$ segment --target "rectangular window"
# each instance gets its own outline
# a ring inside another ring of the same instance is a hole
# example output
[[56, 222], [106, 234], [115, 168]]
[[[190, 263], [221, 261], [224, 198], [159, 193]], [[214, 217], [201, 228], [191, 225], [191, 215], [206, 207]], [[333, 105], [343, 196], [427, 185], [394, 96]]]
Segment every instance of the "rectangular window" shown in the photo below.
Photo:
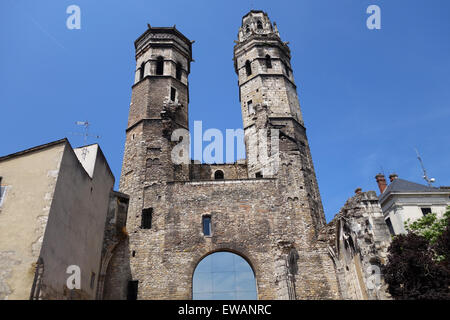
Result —
[[431, 208], [421, 208], [422, 214], [425, 216], [432, 213], [432, 212]]
[[395, 235], [395, 234], [390, 218], [387, 218], [385, 221], [388, 227], [389, 231], [391, 235]]
[[255, 175], [256, 178], [259, 179], [263, 178], [263, 174], [261, 172], [257, 172]]
[[153, 208], [150, 208], [142, 210], [141, 225], [141, 229], [151, 229], [152, 225], [152, 220]]
[[247, 102], [248, 110], [248, 114], [253, 114], [254, 112], [254, 110], [252, 100], [251, 100]]
[[209, 216], [203, 216], [203, 232], [205, 236], [210, 236], [211, 234], [211, 217]]
[[139, 281], [135, 280], [137, 281], [129, 281], [128, 284], [127, 296], [127, 300], [137, 300], [138, 290], [138, 283]]
[[172, 87], [171, 88], [171, 94], [170, 99], [171, 101], [175, 101], [176, 97], [176, 89]]

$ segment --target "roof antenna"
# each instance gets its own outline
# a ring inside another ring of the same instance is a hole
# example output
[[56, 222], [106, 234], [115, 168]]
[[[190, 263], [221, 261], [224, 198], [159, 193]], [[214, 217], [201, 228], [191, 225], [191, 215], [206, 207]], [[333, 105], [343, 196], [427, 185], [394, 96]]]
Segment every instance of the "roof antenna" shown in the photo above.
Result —
[[432, 182], [433, 184], [436, 180], [433, 178], [429, 179], [424, 165], [418, 150], [415, 148], [416, 153], [422, 169], [424, 174], [423, 177], [423, 178], [427, 183], [431, 188], [432, 186]]
[[82, 133], [76, 132], [70, 134], [77, 135], [82, 135], [84, 139], [84, 146], [82, 150], [82, 155], [83, 159], [85, 159], [88, 152], [87, 145], [87, 139], [90, 137], [94, 137], [92, 138], [98, 139], [101, 137], [97, 135], [93, 135], [89, 134], [89, 127], [91, 124], [87, 121], [78, 121], [74, 123], [79, 126], [84, 126], [84, 132]]

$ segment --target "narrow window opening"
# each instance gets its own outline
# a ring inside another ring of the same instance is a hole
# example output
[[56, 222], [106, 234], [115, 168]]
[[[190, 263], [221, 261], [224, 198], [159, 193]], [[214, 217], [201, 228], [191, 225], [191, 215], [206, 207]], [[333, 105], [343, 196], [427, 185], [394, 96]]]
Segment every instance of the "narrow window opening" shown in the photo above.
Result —
[[263, 178], [263, 174], [261, 172], [257, 172], [255, 175], [256, 178], [259, 179]]
[[211, 234], [211, 217], [209, 216], [203, 216], [203, 232], [204, 236], [210, 236]]
[[431, 208], [421, 208], [422, 214], [425, 216], [432, 213], [432, 212]]
[[153, 208], [150, 208], [142, 210], [141, 223], [141, 229], [151, 229], [152, 225], [152, 222]]
[[157, 58], [156, 67], [156, 74], [159, 75], [163, 75], [164, 73], [164, 59], [163, 57], [159, 57]]
[[290, 72], [288, 66], [284, 61], [283, 63], [284, 69], [287, 76], [289, 77], [290, 76]]
[[253, 105], [252, 100], [251, 100], [247, 102], [248, 112], [248, 114], [253, 114], [255, 112], [254, 109]]
[[137, 252], [133, 250], [132, 253], [132, 257], [135, 257], [136, 253]]
[[145, 72], [145, 63], [144, 61], [141, 65], [140, 70], [140, 75], [139, 80], [142, 80], [144, 78]]
[[215, 176], [215, 180], [224, 180], [224, 172], [220, 170], [217, 170], [215, 173], [214, 178]]
[[250, 29], [249, 25], [246, 25], [246, 33], [250, 33]]
[[176, 97], [176, 89], [172, 87], [171, 88], [170, 99], [171, 101], [175, 101]]
[[265, 60], [266, 67], [269, 69], [272, 68], [272, 63], [270, 55], [266, 55]]
[[252, 73], [251, 65], [250, 61], [247, 60], [245, 64], [246, 72], [247, 76], [250, 76]]
[[176, 68], [176, 79], [181, 80], [182, 74], [182, 68], [180, 63], [177, 63]]
[[94, 289], [95, 281], [95, 273], [93, 272], [91, 273], [90, 288], [93, 289]]
[[261, 21], [258, 21], [257, 24], [257, 28], [261, 30], [262, 28], [263, 30], [263, 25]]
[[395, 235], [395, 234], [392, 223], [391, 222], [390, 218], [387, 218], [385, 221], [388, 227], [389, 231], [391, 235]]
[[138, 290], [138, 283], [139, 281], [135, 280], [137, 281], [129, 281], [128, 284], [127, 296], [127, 300], [137, 300]]

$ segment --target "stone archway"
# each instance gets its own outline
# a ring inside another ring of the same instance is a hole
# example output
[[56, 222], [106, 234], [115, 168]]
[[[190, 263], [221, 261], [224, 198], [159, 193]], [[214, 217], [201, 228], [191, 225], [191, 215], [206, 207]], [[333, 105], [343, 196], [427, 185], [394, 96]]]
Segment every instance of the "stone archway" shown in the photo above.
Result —
[[255, 274], [250, 264], [240, 255], [226, 251], [219, 251], [208, 255], [199, 262], [195, 269], [192, 280], [192, 296], [193, 300], [258, 300]]

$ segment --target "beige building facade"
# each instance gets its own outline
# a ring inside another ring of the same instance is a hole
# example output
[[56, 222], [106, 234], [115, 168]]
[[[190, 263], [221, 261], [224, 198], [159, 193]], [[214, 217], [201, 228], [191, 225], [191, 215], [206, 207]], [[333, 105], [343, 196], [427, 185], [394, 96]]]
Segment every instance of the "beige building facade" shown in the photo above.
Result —
[[[99, 146], [94, 145], [73, 149], [66, 138], [0, 158], [0, 173], [2, 190], [0, 213], [0, 263], [2, 271], [0, 275], [0, 299], [96, 299], [99, 275], [101, 268], [103, 247], [106, 241], [105, 236], [108, 226], [107, 215], [115, 212], [119, 200], [126, 202], [126, 196], [113, 193], [114, 177]], [[67, 280], [73, 273], [67, 273], [69, 266], [77, 266], [80, 271], [79, 285], [72, 290], [67, 287]]]

